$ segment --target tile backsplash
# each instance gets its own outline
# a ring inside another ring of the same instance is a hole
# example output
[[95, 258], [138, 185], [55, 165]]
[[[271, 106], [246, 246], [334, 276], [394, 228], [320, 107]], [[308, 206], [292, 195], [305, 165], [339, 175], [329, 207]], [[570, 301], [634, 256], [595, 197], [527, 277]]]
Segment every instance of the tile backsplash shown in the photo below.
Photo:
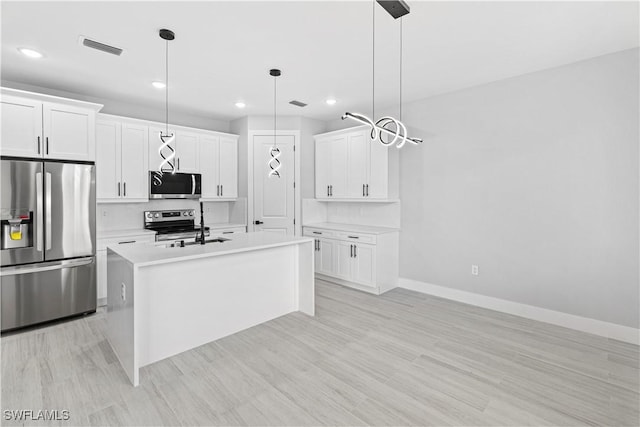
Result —
[[[97, 205], [96, 216], [96, 227], [98, 232], [102, 230], [129, 229], [143, 228], [143, 219], [144, 211], [155, 210], [190, 209], [196, 209], [196, 223], [199, 223], [199, 202], [194, 200], [169, 200], [154, 200], [144, 203], [105, 203]], [[234, 222], [235, 223], [246, 223], [246, 199], [242, 199], [232, 202], [204, 202], [204, 216], [205, 224]]]

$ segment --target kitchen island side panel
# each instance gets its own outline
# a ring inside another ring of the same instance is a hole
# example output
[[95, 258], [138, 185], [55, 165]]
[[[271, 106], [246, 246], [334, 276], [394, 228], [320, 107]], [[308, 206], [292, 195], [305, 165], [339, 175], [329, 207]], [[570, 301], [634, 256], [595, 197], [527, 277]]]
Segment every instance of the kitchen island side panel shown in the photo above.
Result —
[[[221, 338], [297, 310], [299, 305], [297, 288], [300, 284], [297, 252], [302, 247], [311, 251], [306, 245], [290, 245], [178, 262], [138, 267], [136, 298], [136, 345], [140, 367]], [[303, 277], [311, 277], [308, 271]]]
[[108, 339], [126, 374], [135, 387], [139, 384], [137, 355], [135, 349], [135, 338], [134, 297], [135, 269], [133, 264], [109, 248], [107, 248], [107, 327]]

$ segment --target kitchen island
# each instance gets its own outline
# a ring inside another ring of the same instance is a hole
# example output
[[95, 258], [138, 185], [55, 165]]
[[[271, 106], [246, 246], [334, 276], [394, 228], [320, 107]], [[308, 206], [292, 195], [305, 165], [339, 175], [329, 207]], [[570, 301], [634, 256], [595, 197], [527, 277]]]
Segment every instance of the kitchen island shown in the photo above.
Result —
[[107, 320], [109, 341], [128, 377], [136, 387], [139, 382], [139, 368], [294, 311], [314, 316], [314, 262], [313, 239], [289, 237], [267, 232], [234, 235], [232, 239], [221, 242], [209, 242], [204, 245], [187, 243], [185, 247], [175, 246], [165, 243], [140, 243], [107, 247], [107, 253]]

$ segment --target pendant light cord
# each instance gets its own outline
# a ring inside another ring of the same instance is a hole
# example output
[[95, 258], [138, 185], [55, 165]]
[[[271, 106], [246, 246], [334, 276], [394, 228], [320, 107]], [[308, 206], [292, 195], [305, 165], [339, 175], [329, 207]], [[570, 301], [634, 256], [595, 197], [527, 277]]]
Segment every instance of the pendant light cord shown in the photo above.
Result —
[[400, 53], [399, 85], [399, 120], [402, 121], [402, 92], [403, 86], [402, 86], [403, 54], [403, 30], [402, 26], [404, 18], [400, 17]]
[[276, 110], [276, 103], [277, 91], [276, 87], [277, 83], [277, 78], [278, 77], [274, 76], [274, 143], [273, 145], [275, 149], [277, 143], [276, 140], [276, 130], [277, 128], [276, 123], [277, 125], [276, 118], [277, 117]]
[[372, 116], [375, 120], [375, 64], [375, 9], [376, 1], [372, 0]]
[[168, 137], [169, 105], [169, 93], [168, 95], [169, 89], [168, 78], [169, 68], [168, 64], [169, 62], [168, 45], [169, 40], [165, 40], [166, 44], [166, 50], [165, 48], [166, 54], [166, 70], [165, 87], [166, 109], [166, 118], [165, 122], [166, 128], [166, 134]]

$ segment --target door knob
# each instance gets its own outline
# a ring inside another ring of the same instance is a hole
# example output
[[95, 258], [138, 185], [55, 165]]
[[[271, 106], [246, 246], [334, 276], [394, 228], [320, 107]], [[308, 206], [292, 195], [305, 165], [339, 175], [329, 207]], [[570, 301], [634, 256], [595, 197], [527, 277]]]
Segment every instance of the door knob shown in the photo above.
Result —
[[263, 224], [263, 222], [258, 220], [256, 220], [255, 222], [254, 220], [254, 225], [258, 225]]

